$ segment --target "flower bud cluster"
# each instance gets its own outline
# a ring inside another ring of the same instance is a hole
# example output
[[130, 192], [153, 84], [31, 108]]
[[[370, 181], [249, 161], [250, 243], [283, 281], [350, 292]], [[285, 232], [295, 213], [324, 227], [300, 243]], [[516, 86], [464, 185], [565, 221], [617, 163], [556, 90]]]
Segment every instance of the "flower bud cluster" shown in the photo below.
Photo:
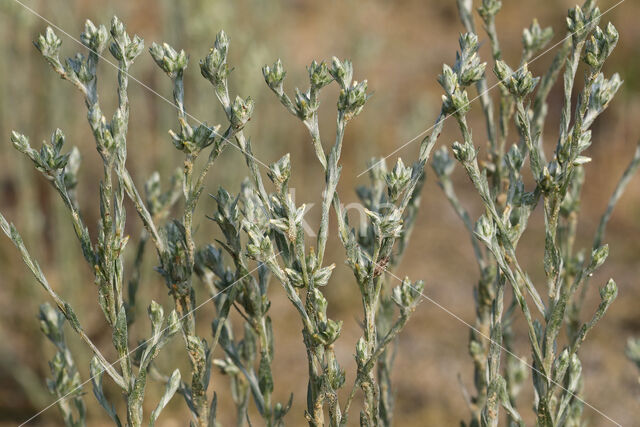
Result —
[[494, 71], [500, 82], [514, 97], [521, 99], [525, 97], [533, 91], [540, 79], [539, 77], [534, 78], [528, 68], [527, 63], [524, 63], [519, 69], [514, 72], [503, 60], [497, 60], [495, 66]]
[[[137, 35], [134, 35], [133, 39], [126, 33], [125, 26], [118, 18], [114, 16], [111, 22], [111, 29], [110, 31], [113, 41], [109, 47], [109, 49], [114, 58], [127, 64], [131, 63], [144, 49], [144, 40]], [[88, 33], [86, 29], [84, 33]]]
[[174, 79], [177, 77], [182, 75], [188, 64], [188, 57], [184, 50], [177, 51], [167, 43], [160, 45], [154, 42], [151, 46], [149, 50], [152, 57], [156, 63], [170, 78]]
[[605, 61], [610, 55], [618, 42], [619, 36], [618, 32], [611, 22], [609, 23], [604, 31], [600, 27], [596, 27], [595, 31], [587, 41], [585, 46], [584, 59], [586, 63], [590, 66], [593, 71], [599, 71], [603, 66]]
[[206, 123], [195, 126], [190, 125], [183, 119], [179, 118], [180, 129], [178, 133], [172, 130], [168, 130], [174, 146], [179, 150], [196, 156], [205, 148], [212, 144], [218, 134], [219, 126], [213, 128], [209, 127]]
[[265, 81], [270, 88], [279, 95], [284, 94], [283, 83], [286, 73], [279, 58], [271, 67], [266, 65], [262, 67], [262, 71]]
[[215, 86], [218, 87], [226, 80], [230, 72], [227, 62], [229, 43], [229, 39], [224, 31], [221, 31], [217, 34], [214, 46], [206, 57], [200, 61], [200, 66], [201, 74]]
[[552, 27], [541, 28], [536, 18], [534, 19], [530, 27], [523, 30], [522, 39], [523, 49], [530, 54], [532, 54], [544, 48], [549, 43], [552, 38], [554, 33]]
[[566, 20], [567, 24], [567, 28], [570, 33], [575, 44], [576, 43], [585, 40], [590, 29], [598, 25], [601, 15], [599, 8], [595, 7], [584, 10], [579, 6], [577, 4], [575, 7], [569, 10]]

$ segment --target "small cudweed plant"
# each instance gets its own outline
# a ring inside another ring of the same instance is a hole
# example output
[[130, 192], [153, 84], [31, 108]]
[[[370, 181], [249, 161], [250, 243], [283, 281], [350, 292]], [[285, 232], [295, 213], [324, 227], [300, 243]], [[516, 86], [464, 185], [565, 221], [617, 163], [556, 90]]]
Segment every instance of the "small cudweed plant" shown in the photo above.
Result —
[[[440, 82], [444, 89], [443, 110], [455, 116], [464, 141], [452, 143], [452, 151], [480, 196], [485, 212], [475, 223], [458, 199], [451, 178], [455, 164], [444, 147], [437, 152], [432, 166], [446, 197], [471, 234], [473, 247], [480, 271], [480, 278], [475, 288], [476, 320], [470, 337], [469, 350], [474, 363], [475, 396], [465, 390], [471, 412], [470, 425], [498, 425], [500, 407], [504, 408], [510, 424], [522, 424], [517, 397], [528, 373], [523, 359], [514, 355], [512, 322], [519, 308], [526, 322], [533, 359], [530, 369], [536, 399], [534, 403], [537, 424], [542, 426], [580, 425], [584, 403], [580, 397], [583, 380], [578, 350], [588, 333], [602, 317], [618, 294], [615, 282], [610, 279], [600, 291], [600, 304], [587, 322], [580, 315], [589, 279], [608, 256], [608, 246], [602, 244], [605, 228], [615, 205], [640, 161], [640, 150], [635, 154], [617, 187], [602, 218], [590, 251], [575, 250], [581, 189], [584, 183], [585, 165], [592, 160], [582, 153], [591, 145], [591, 124], [604, 110], [621, 84], [617, 73], [608, 80], [600, 70], [618, 41], [618, 34], [611, 23], [603, 31], [598, 25], [601, 13], [591, 0], [570, 10], [567, 20], [568, 37], [545, 74], [535, 78], [527, 68], [527, 61], [548, 43], [552, 35], [551, 29], [542, 29], [536, 21], [522, 33], [523, 51], [519, 67], [514, 70], [502, 60], [494, 19], [500, 8], [500, 1], [483, 1], [478, 11], [491, 43], [494, 71], [500, 83], [499, 118], [494, 120], [491, 98], [481, 93], [480, 98], [487, 124], [488, 158], [480, 160], [480, 150], [473, 142], [465, 116], [468, 109], [461, 100], [454, 110], [456, 84], [463, 80], [460, 67], [445, 67]], [[537, 204], [542, 204], [545, 220], [544, 283], [535, 284], [517, 261], [516, 247]], [[546, 160], [542, 137], [550, 89], [562, 73], [564, 100], [557, 145], [552, 160]], [[589, 67], [575, 107], [572, 103], [577, 68], [581, 60]], [[471, 2], [458, 1], [460, 17], [468, 32], [474, 30]], [[524, 188], [523, 169], [527, 157], [535, 186], [528, 191]], [[520, 140], [510, 148], [506, 147], [507, 133], [512, 119]], [[504, 301], [507, 285], [512, 290], [513, 300], [505, 310]], [[479, 76], [478, 90], [486, 86], [484, 74]], [[455, 63], [465, 56], [463, 43]], [[507, 350], [506, 361], [501, 364], [501, 349]], [[559, 339], [565, 324], [567, 340]]]

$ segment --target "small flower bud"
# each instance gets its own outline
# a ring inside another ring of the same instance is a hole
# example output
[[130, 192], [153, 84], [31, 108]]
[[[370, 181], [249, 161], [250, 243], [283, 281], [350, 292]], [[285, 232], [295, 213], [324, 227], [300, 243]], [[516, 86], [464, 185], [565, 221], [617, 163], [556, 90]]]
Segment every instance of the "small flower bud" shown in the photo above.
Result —
[[566, 372], [566, 370], [569, 364], [569, 353], [568, 349], [565, 348], [555, 361], [555, 371], [558, 372]]
[[59, 55], [60, 48], [62, 43], [51, 27], [47, 27], [44, 35], [39, 35], [38, 39], [34, 43], [36, 47], [41, 53], [44, 57], [48, 58], [57, 59]]
[[219, 86], [223, 83], [230, 73], [227, 62], [227, 53], [229, 44], [229, 40], [225, 33], [222, 31], [218, 33], [214, 46], [206, 57], [199, 62], [200, 66], [201, 74], [215, 86]]
[[321, 335], [323, 339], [323, 343], [325, 346], [333, 344], [339, 337], [340, 333], [341, 333], [342, 321], [335, 321], [331, 319], [327, 319], [326, 323], [319, 323], [318, 328]]
[[541, 175], [538, 181], [538, 184], [543, 192], [546, 194], [548, 194], [556, 188], [555, 175], [546, 164], [541, 172]]
[[615, 47], [619, 39], [619, 35], [613, 24], [609, 23], [605, 31], [603, 31], [600, 27], [596, 27], [595, 31], [587, 41], [585, 47], [584, 60], [595, 72], [601, 69], [604, 63]]
[[452, 145], [452, 151], [454, 156], [458, 161], [462, 163], [466, 163], [471, 161], [476, 158], [477, 153], [474, 146], [466, 143], [462, 144], [456, 141]]
[[498, 0], [482, 0], [482, 5], [478, 8], [478, 12], [485, 22], [497, 14], [501, 8], [502, 2]]
[[585, 164], [591, 162], [592, 159], [590, 157], [584, 156], [577, 156], [575, 160], [573, 161], [573, 165], [576, 166], [584, 165]]
[[276, 162], [271, 165], [269, 170], [267, 174], [271, 181], [275, 184], [279, 191], [286, 187], [291, 175], [291, 171], [290, 154], [288, 153]]
[[302, 275], [297, 271], [294, 269], [289, 268], [285, 268], [285, 274], [286, 272], [288, 278], [291, 285], [298, 288], [302, 288], [304, 287], [304, 283]]
[[513, 171], [518, 172], [520, 171], [523, 165], [524, 159], [520, 150], [516, 144], [514, 144], [506, 155], [505, 160], [507, 164]]
[[568, 390], [572, 393], [576, 391], [578, 387], [582, 371], [582, 365], [576, 353], [572, 354], [569, 366], [569, 375]]
[[311, 99], [310, 91], [303, 93], [296, 87], [295, 94], [295, 103], [296, 111], [298, 116], [301, 120], [305, 120], [309, 119], [318, 108], [319, 106], [318, 102]]
[[406, 312], [414, 309], [424, 289], [424, 281], [418, 281], [412, 284], [409, 279], [410, 278], [405, 277], [401, 284], [393, 289], [392, 293], [392, 297], [395, 303], [399, 305], [402, 311], [406, 313]]
[[495, 237], [495, 225], [492, 219], [489, 218], [485, 215], [481, 215], [476, 224], [475, 231], [475, 235], [480, 239], [490, 245]]
[[331, 265], [318, 269], [313, 273], [312, 278], [314, 285], [320, 287], [327, 285], [333, 271], [335, 267], [335, 264], [331, 264]]
[[308, 72], [311, 85], [315, 88], [319, 89], [329, 84], [333, 79], [325, 62], [318, 63], [314, 60], [308, 68]]
[[66, 61], [66, 65], [65, 70], [79, 81], [84, 84], [86, 84], [91, 81], [94, 77], [94, 75], [87, 65], [86, 58], [82, 54], [78, 53], [74, 58], [68, 58]]
[[449, 95], [453, 93], [458, 86], [458, 77], [456, 73], [447, 64], [443, 64], [443, 69], [442, 73], [438, 77], [438, 81], [445, 91], [445, 94]]
[[576, 148], [578, 153], [580, 153], [587, 149], [591, 144], [592, 140], [591, 141], [592, 134], [591, 130], [586, 130], [588, 131], [583, 132], [578, 139], [578, 142]]
[[448, 115], [454, 115], [457, 117], [462, 117], [469, 111], [470, 107], [468, 96], [466, 90], [462, 90], [458, 87], [449, 95], [443, 95], [442, 98], [443, 105], [442, 106], [444, 113]]
[[230, 42], [229, 38], [224, 30], [220, 30], [216, 35], [216, 39], [214, 43], [214, 48], [222, 53], [225, 59], [227, 55]]
[[110, 30], [113, 41], [109, 47], [111, 54], [119, 61], [123, 61], [128, 63], [134, 60], [144, 49], [144, 40], [138, 36], [134, 34], [133, 41], [127, 33], [124, 25], [115, 15], [111, 22], [111, 28]]
[[402, 230], [402, 223], [403, 223], [401, 210], [394, 206], [391, 208], [391, 212], [384, 214], [378, 213], [365, 209], [365, 213], [369, 216], [373, 224], [375, 235], [381, 238], [395, 238], [400, 237]]
[[163, 319], [164, 321], [164, 311], [161, 305], [156, 302], [152, 300], [148, 308], [148, 314], [151, 321], [154, 332], [154, 335], [161, 330]]
[[536, 86], [540, 78], [534, 78], [529, 70], [526, 62], [515, 73], [504, 61], [498, 60], [495, 65], [494, 71], [500, 82], [514, 97], [521, 99], [532, 92]]
[[343, 62], [336, 57], [332, 57], [332, 66], [329, 71], [331, 75], [339, 84], [343, 90], [348, 88], [351, 84], [351, 81], [353, 77], [353, 67], [351, 61], [347, 60]]
[[367, 79], [359, 83], [355, 81], [349, 86], [341, 90], [337, 104], [338, 110], [344, 114], [346, 120], [348, 121], [359, 114], [362, 110], [364, 105], [368, 98], [367, 92]]
[[465, 33], [459, 37], [460, 52], [456, 54], [456, 62], [453, 68], [458, 77], [458, 81], [463, 88], [469, 86], [482, 78], [486, 67], [486, 63], [481, 63], [477, 52], [479, 47], [477, 35], [473, 33]]
[[603, 302], [609, 304], [616, 298], [618, 293], [617, 286], [613, 279], [610, 279], [604, 287], [600, 289], [600, 296]]
[[65, 319], [62, 313], [58, 310], [52, 307], [48, 302], [44, 304], [40, 305], [38, 318], [40, 322], [40, 328], [50, 341], [57, 345], [64, 345], [64, 337], [63, 328]]
[[387, 184], [389, 197], [393, 200], [396, 200], [399, 195], [404, 191], [411, 177], [411, 168], [404, 165], [401, 158], [398, 158], [397, 162], [393, 170], [385, 175], [385, 179]]
[[262, 71], [265, 81], [272, 90], [278, 94], [283, 94], [283, 81], [286, 75], [280, 58], [270, 67], [266, 65], [262, 67]]
[[20, 152], [26, 154], [31, 148], [28, 138], [24, 135], [13, 130], [11, 133], [10, 139], [13, 144], [14, 148], [15, 148]]
[[89, 19], [85, 23], [84, 33], [81, 33], [80, 40], [87, 48], [96, 53], [99, 54], [105, 49], [109, 36], [109, 34], [106, 29], [103, 25], [96, 27]]
[[172, 130], [168, 131], [176, 148], [181, 151], [195, 155], [199, 155], [200, 151], [212, 144], [218, 134], [219, 126], [212, 128], [205, 123], [198, 125], [197, 127], [189, 125], [184, 119], [180, 119], [180, 132], [178, 133]]
[[531, 54], [544, 48], [549, 42], [553, 36], [553, 29], [549, 27], [542, 29], [536, 19], [534, 19], [530, 27], [523, 30], [522, 41], [523, 47], [525, 51]]
[[188, 57], [184, 50], [178, 52], [166, 43], [161, 46], [154, 42], [149, 49], [151, 55], [158, 66], [172, 79], [182, 74], [187, 67], [188, 63]]
[[117, 40], [122, 39], [127, 36], [125, 29], [124, 23], [116, 16], [114, 15], [112, 18], [110, 27], [110, 31], [113, 38]]
[[128, 61], [132, 61], [143, 52], [144, 48], [144, 40], [136, 34], [133, 38], [133, 41], [127, 45], [124, 52], [125, 56]]
[[602, 73], [599, 73], [594, 80], [589, 101], [589, 109], [585, 118], [585, 124], [591, 123], [596, 117], [599, 114], [606, 109], [623, 82], [617, 72], [610, 79], [606, 79]]
[[600, 10], [596, 7], [587, 11], [586, 15], [579, 5], [571, 9], [570, 9], [566, 19], [568, 31], [571, 33], [574, 43], [583, 40], [587, 37], [588, 30], [594, 26], [598, 25], [599, 20], [601, 16]]
[[64, 172], [64, 183], [67, 190], [73, 190], [77, 186], [78, 180], [78, 173], [80, 166], [81, 161], [81, 157], [80, 152], [77, 147], [73, 147], [68, 155], [68, 161], [65, 167]]
[[434, 154], [432, 163], [432, 167], [439, 178], [446, 177], [450, 176], [456, 166], [452, 158], [449, 156], [447, 148], [445, 146], [441, 146]]
[[363, 366], [366, 362], [368, 358], [368, 354], [366, 342], [363, 337], [360, 337], [357, 342], [356, 347], [356, 354], [355, 356], [358, 366]]
[[172, 310], [167, 321], [167, 326], [165, 332], [166, 336], [176, 335], [175, 334], [181, 329], [180, 320], [176, 311]]
[[232, 113], [230, 121], [234, 128], [238, 129], [242, 129], [251, 118], [254, 108], [254, 102], [250, 96], [245, 99], [240, 98], [238, 95], [232, 105]]
[[605, 244], [593, 250], [591, 258], [591, 262], [589, 267], [589, 271], [594, 271], [600, 267], [605, 261], [608, 256], [609, 252], [609, 245]]

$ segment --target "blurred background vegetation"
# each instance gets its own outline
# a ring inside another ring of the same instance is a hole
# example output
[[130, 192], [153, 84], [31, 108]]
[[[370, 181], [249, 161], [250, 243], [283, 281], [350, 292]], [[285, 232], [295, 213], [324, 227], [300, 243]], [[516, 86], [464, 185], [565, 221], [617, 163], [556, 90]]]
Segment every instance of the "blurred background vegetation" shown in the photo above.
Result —
[[[305, 85], [306, 67], [313, 59], [351, 58], [357, 80], [367, 78], [374, 93], [361, 115], [350, 125], [345, 140], [341, 194], [345, 204], [356, 200], [353, 189], [367, 178], [357, 177], [370, 157], [386, 155], [433, 124], [441, 96], [436, 80], [443, 62], [453, 63], [460, 26], [454, 0], [314, 1], [310, 0], [156, 1], [22, 0], [31, 7], [76, 38], [86, 18], [105, 25], [115, 13], [147, 43], [164, 41], [191, 54], [191, 65], [185, 78], [187, 110], [194, 116], [211, 124], [225, 121], [208, 83], [200, 77], [196, 60], [205, 56], [220, 28], [231, 37], [232, 91], [256, 99], [256, 112], [245, 133], [251, 136], [256, 157], [268, 164], [291, 151], [293, 167], [292, 183], [300, 203], [319, 200], [324, 176], [305, 131], [297, 120], [287, 114], [263, 82], [260, 67], [281, 57], [287, 71], [286, 88]], [[93, 236], [97, 219], [98, 159], [80, 95], [71, 85], [59, 81], [30, 43], [47, 25], [12, 0], [0, 2], [0, 209], [17, 226], [54, 287], [71, 302], [93, 340], [111, 350], [110, 333], [96, 307], [96, 293], [62, 204], [39, 174], [8, 143], [12, 128], [27, 134], [35, 145], [59, 126], [83, 155], [78, 197]], [[594, 279], [600, 285], [612, 275], [620, 286], [619, 298], [582, 349], [586, 400], [622, 424], [632, 425], [640, 412], [640, 388], [634, 366], [623, 357], [627, 337], [640, 334], [640, 258], [640, 178], [636, 177], [615, 211], [606, 240], [612, 249], [609, 260]], [[468, 328], [425, 301], [400, 338], [396, 373], [397, 425], [456, 425], [468, 415], [460, 383], [472, 386], [472, 368], [467, 350]], [[53, 400], [44, 383], [53, 349], [39, 331], [36, 314], [46, 297], [26, 270], [8, 239], [0, 238], [0, 425], [20, 423]], [[584, 195], [580, 240], [587, 246], [602, 211], [640, 136], [640, 2], [626, 1], [602, 18], [615, 23], [621, 40], [605, 70], [607, 76], [617, 70], [625, 82], [609, 110], [596, 122]], [[426, 281], [426, 293], [467, 321], [473, 320], [472, 286], [478, 277], [467, 235], [434, 182], [429, 169], [420, 216], [408, 252], [396, 274]], [[130, 84], [131, 114], [128, 165], [139, 185], [156, 169], [168, 177], [181, 161], [166, 132], [175, 125], [175, 108], [134, 82]], [[283, 402], [292, 391], [295, 403], [288, 417], [289, 425], [302, 425], [306, 383], [306, 364], [298, 320], [280, 287], [273, 283], [271, 293], [276, 346], [274, 368], [276, 399]], [[519, 60], [521, 31], [536, 16], [543, 26], [553, 26], [558, 41], [565, 34], [564, 17], [576, 0], [541, 0], [533, 1], [505, 1], [497, 21], [506, 61], [514, 65]], [[360, 302], [350, 273], [340, 263], [343, 249], [336, 239], [330, 252], [339, 265], [328, 289], [331, 317], [345, 320], [344, 335], [337, 348], [340, 362], [353, 369], [354, 342], [359, 335]], [[214, 193], [220, 185], [236, 192], [247, 170], [238, 150], [227, 149], [208, 178], [207, 191]], [[535, 279], [542, 274], [542, 216], [536, 214], [518, 249]], [[142, 55], [131, 71], [136, 78], [170, 98], [170, 83], [148, 55]], [[169, 306], [165, 288], [149, 256], [138, 301], [158, 300]], [[211, 389], [218, 391], [220, 421], [225, 425], [234, 423], [226, 378], [215, 372]], [[114, 105], [116, 70], [103, 62], [99, 85], [104, 110]], [[213, 241], [216, 232], [205, 216], [216, 204], [205, 199], [196, 218], [201, 244]], [[185, 425], [187, 413], [179, 396], [162, 415], [161, 425]], [[461, 198], [474, 215], [480, 213], [477, 197], [462, 173], [456, 174]], [[552, 96], [545, 140], [554, 145], [561, 95], [557, 89]], [[335, 92], [324, 98], [321, 126], [333, 131]], [[87, 380], [89, 355], [71, 332], [69, 342]], [[87, 390], [91, 426], [104, 424], [106, 417]], [[165, 366], [185, 361], [179, 344], [160, 357]], [[472, 111], [477, 144], [483, 144], [484, 128], [478, 104]], [[34, 422], [39, 425], [60, 425], [57, 409], [51, 408]], [[214, 307], [206, 306], [198, 314], [204, 336], [208, 334]], [[64, 54], [71, 56], [81, 47], [61, 33]], [[459, 137], [450, 123], [439, 141], [449, 145]], [[552, 52], [533, 62], [531, 70], [541, 72], [552, 58]], [[151, 383], [147, 401], [155, 403], [163, 387]], [[405, 159], [416, 158], [417, 142], [398, 153]], [[590, 425], [605, 425], [605, 420], [586, 408]], [[531, 419], [526, 402], [533, 397], [529, 389], [521, 394], [523, 412]], [[136, 241], [141, 223], [131, 218], [129, 233]], [[316, 224], [320, 209], [311, 209], [308, 221]], [[593, 286], [590, 303], [597, 304], [597, 291]], [[616, 2], [599, 1], [603, 11]], [[526, 335], [518, 348], [527, 351]], [[489, 58], [486, 43], [480, 53]], [[489, 85], [496, 81], [490, 72]]]

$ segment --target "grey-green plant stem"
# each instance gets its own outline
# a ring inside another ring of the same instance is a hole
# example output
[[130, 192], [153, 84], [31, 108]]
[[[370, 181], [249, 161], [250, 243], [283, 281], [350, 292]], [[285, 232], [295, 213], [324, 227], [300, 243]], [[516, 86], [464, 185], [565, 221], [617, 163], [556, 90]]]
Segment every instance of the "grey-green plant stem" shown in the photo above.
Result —
[[[526, 359], [520, 357], [508, 349], [493, 341], [492, 338], [484, 334], [459, 316], [423, 292], [421, 290], [420, 296], [434, 305], [459, 322], [481, 335], [487, 340], [497, 346], [508, 354], [521, 362], [533, 371], [548, 378], [555, 386], [570, 394], [574, 398], [578, 400], [612, 423], [618, 426], [622, 425], [617, 422], [606, 414], [586, 401], [576, 394], [568, 390], [560, 382], [549, 377], [543, 372], [538, 369], [534, 366], [526, 362]], [[390, 275], [401, 283], [402, 279], [393, 273], [387, 270], [384, 270], [386, 274]]]
[[23, 260], [36, 279], [43, 287], [55, 303], [58, 308], [65, 316], [72, 326], [74, 330], [89, 347], [93, 353], [100, 361], [105, 370], [109, 375], [121, 388], [126, 389], [127, 385], [122, 377], [106, 359], [84, 331], [70, 306], [51, 288], [40, 267], [36, 260], [32, 258], [25, 246], [20, 235], [13, 225], [9, 223], [4, 216], [0, 213], [0, 226], [7, 237], [9, 237], [20, 252]]

